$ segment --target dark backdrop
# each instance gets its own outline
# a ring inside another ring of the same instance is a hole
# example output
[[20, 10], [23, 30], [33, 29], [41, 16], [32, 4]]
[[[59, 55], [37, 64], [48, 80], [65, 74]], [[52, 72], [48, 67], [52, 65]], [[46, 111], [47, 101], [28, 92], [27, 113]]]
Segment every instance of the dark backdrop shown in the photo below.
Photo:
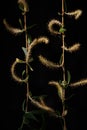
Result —
[[[1, 86], [0, 84], [1, 90], [1, 106], [0, 104], [1, 112], [0, 110], [1, 119], [0, 117], [1, 127], [2, 130], [6, 129], [13, 130], [11, 129], [17, 130], [18, 126], [20, 125], [22, 112], [21, 110], [21, 106], [22, 102], [25, 97], [25, 87], [18, 83], [13, 80], [11, 76], [10, 69], [11, 65], [15, 59], [17, 57], [21, 59], [21, 56], [24, 56], [22, 51], [21, 46], [24, 46], [24, 34], [21, 36], [15, 36], [9, 33], [5, 28], [3, 24], [3, 19], [6, 18], [9, 23], [14, 26], [19, 26], [18, 21], [19, 17], [21, 17], [21, 15], [16, 0], [10, 0], [6, 1], [1, 1], [0, 4], [0, 51], [1, 55], [0, 66], [0, 78]], [[67, 37], [69, 37], [68, 41], [68, 45], [72, 45], [75, 42], [80, 42], [81, 46], [79, 52], [72, 54], [66, 54], [65, 59], [66, 57], [66, 67], [69, 71], [70, 69], [71, 76], [71, 80], [72, 82], [87, 77], [87, 35], [86, 37], [87, 23], [86, 25], [87, 19], [86, 20], [87, 13], [86, 0], [82, 1], [83, 0], [66, 0], [67, 2], [67, 9], [70, 10], [74, 10], [79, 8], [83, 10], [83, 13], [79, 20], [75, 21], [71, 18], [72, 19], [66, 18], [68, 19], [66, 23], [67, 31], [70, 31], [67, 33]], [[29, 8], [30, 10], [28, 14], [27, 24], [29, 25], [36, 24], [36, 26], [30, 30], [30, 34], [33, 40], [36, 37], [46, 35], [44, 36], [48, 36], [50, 39], [50, 44], [48, 47], [42, 46], [33, 51], [33, 55], [37, 55], [38, 53], [42, 53], [49, 58], [56, 62], [57, 60], [57, 54], [59, 54], [59, 50], [57, 48], [57, 42], [58, 38], [54, 36], [51, 35], [48, 30], [47, 27], [48, 22], [52, 19], [57, 19], [58, 17], [58, 11], [61, 11], [60, 4], [61, 4], [61, 0], [58, 1], [54, 0], [55, 1], [47, 0], [49, 1], [43, 0], [36, 0], [38, 1], [33, 0], [29, 2]], [[70, 129], [68, 130], [87, 129], [87, 119], [86, 121], [87, 113], [87, 89], [86, 85], [82, 87], [80, 87], [72, 91], [68, 89], [68, 95], [72, 94], [76, 94], [69, 100], [68, 104], [70, 108], [70, 111], [68, 116], [67, 123], [69, 128]], [[49, 95], [48, 104], [50, 104], [54, 107], [56, 107], [57, 102], [57, 98], [54, 89], [49, 90], [47, 84], [49, 80], [59, 78], [59, 73], [58, 76], [55, 70], [49, 71], [51, 70], [47, 69], [42, 65], [38, 62], [37, 58], [35, 58], [36, 62], [32, 63], [35, 70], [31, 77], [31, 83], [30, 81], [31, 86], [31, 90], [33, 94], [38, 95], [44, 93]], [[52, 123], [51, 130], [52, 129], [56, 129], [54, 124], [54, 126], [54, 128]], [[53, 121], [49, 119], [48, 123], [50, 126], [50, 121], [52, 122]], [[52, 93], [53, 94], [48, 94], [48, 93]]]

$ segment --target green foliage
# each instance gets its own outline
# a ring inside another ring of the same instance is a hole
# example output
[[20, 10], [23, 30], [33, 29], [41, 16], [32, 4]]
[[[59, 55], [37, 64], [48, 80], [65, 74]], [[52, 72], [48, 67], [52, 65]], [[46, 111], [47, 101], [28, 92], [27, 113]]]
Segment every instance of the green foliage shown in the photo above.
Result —
[[22, 47], [23, 52], [24, 52], [26, 58], [27, 52], [27, 51], [25, 47]]
[[67, 30], [65, 28], [61, 27], [59, 30], [60, 33], [63, 33]]

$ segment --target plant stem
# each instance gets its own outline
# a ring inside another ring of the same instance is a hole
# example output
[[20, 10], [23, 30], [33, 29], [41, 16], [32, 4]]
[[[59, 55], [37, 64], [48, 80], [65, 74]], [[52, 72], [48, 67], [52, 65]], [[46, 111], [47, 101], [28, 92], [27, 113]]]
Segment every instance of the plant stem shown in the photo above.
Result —
[[[27, 22], [26, 15], [26, 11], [24, 14], [24, 25], [25, 35], [25, 39], [26, 49], [28, 52], [28, 41], [27, 28], [27, 24], [26, 20]], [[28, 110], [28, 99], [29, 87], [29, 82], [27, 80], [26, 87], [27, 91], [26, 89], [27, 92], [26, 93], [26, 113]], [[26, 76], [28, 76], [28, 66], [26, 64]]]
[[[64, 58], [65, 58], [64, 53], [64, 49], [65, 41], [64, 40], [65, 36], [63, 31], [62, 36], [62, 46], [63, 46], [62, 50], [63, 60], [62, 58], [63, 62], [62, 68], [63, 72], [63, 82], [65, 82], [65, 71]], [[63, 88], [62, 91], [63, 91], [62, 98], [63, 111], [62, 114], [64, 123], [63, 128], [63, 130], [66, 130], [66, 124], [64, 115], [65, 107], [65, 102], [64, 104], [65, 96], [65, 88]], [[62, 28], [64, 28], [64, 0], [62, 0]]]

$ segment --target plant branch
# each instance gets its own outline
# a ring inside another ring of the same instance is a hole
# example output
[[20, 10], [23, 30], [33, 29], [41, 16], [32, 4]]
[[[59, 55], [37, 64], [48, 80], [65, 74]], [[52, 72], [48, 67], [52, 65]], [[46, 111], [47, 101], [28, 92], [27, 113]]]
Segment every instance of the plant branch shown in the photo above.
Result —
[[[63, 62], [61, 63], [63, 63], [62, 67], [63, 73], [63, 82], [65, 82], [65, 70], [64, 59], [64, 55], [65, 49], [64, 51], [65, 41], [64, 40], [65, 36], [63, 31], [62, 33], [62, 46], [63, 46], [62, 50], [63, 60], [62, 58]], [[62, 100], [63, 110], [62, 114], [64, 123], [63, 128], [63, 130], [66, 130], [66, 126], [65, 117], [64, 118], [63, 114], [65, 111], [65, 102], [64, 104], [65, 96], [65, 88], [63, 88], [62, 91]], [[64, 0], [62, 0], [62, 28], [64, 28]]]
[[[26, 13], [25, 11], [24, 16], [24, 25], [25, 35], [25, 39], [26, 49], [28, 52], [28, 41], [27, 28], [27, 24], [26, 20], [27, 22], [26, 16], [27, 18]], [[26, 113], [28, 110], [28, 99], [29, 87], [29, 82], [27, 80], [26, 86], [27, 87], [26, 90], [27, 88], [26, 92], [27, 90], [26, 95]], [[26, 64], [26, 76], [28, 76], [28, 66]]]

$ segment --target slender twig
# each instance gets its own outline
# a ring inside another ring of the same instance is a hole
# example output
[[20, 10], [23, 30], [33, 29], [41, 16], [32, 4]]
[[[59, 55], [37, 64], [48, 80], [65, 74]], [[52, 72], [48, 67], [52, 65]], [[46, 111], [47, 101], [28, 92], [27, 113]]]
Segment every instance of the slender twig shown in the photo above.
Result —
[[[65, 53], [64, 49], [65, 43], [64, 44], [65, 41], [64, 40], [65, 36], [63, 31], [62, 33], [62, 46], [63, 46], [62, 50], [63, 60], [62, 58], [63, 62], [62, 68], [63, 72], [63, 82], [65, 82], [65, 71], [64, 58], [64, 51]], [[63, 90], [62, 97], [62, 101], [63, 109], [62, 116], [65, 110], [65, 102], [64, 104], [65, 96], [65, 89], [63, 88], [62, 92]], [[62, 28], [64, 28], [64, 0], [62, 0]], [[64, 127], [63, 125], [63, 130], [66, 130], [66, 126], [65, 117], [63, 115]]]
[[[62, 34], [62, 44], [63, 48], [62, 48], [63, 60], [62, 58], [63, 62], [63, 67], [62, 65], [63, 71], [63, 81], [65, 81], [65, 73], [64, 60], [64, 38], [65, 36], [63, 31]], [[62, 28], [64, 28], [64, 0], [62, 0]]]
[[[27, 21], [26, 17], [26, 13], [24, 13], [24, 24], [25, 36], [26, 49], [28, 52], [28, 41], [27, 28], [27, 22], [25, 21]], [[28, 99], [29, 87], [29, 82], [27, 81], [26, 85], [27, 89], [26, 92], [27, 90], [26, 95], [26, 113], [28, 110]], [[28, 66], [26, 64], [26, 76], [28, 76]]]

